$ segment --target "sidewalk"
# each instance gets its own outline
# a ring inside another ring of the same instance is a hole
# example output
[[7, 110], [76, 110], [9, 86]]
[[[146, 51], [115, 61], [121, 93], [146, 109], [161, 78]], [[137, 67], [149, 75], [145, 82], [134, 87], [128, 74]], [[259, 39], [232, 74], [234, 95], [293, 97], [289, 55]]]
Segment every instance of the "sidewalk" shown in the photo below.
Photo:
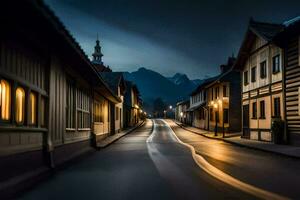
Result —
[[104, 139], [97, 143], [97, 148], [104, 148], [111, 144], [117, 140], [131, 132], [140, 127], [146, 122], [144, 121], [141, 122], [136, 125], [136, 126], [128, 128], [128, 129], [123, 130], [119, 133], [117, 133]]
[[[223, 140], [223, 134], [221, 133], [217, 133], [216, 137], [214, 132], [201, 129], [194, 127], [192, 127], [177, 121], [174, 121], [176, 124], [182, 128], [194, 133], [201, 135], [208, 138]], [[241, 136], [241, 133], [225, 133], [225, 138], [229, 138], [234, 137]]]
[[229, 134], [227, 133], [224, 138], [222, 138], [222, 134], [220, 133], [219, 132], [217, 136], [214, 136], [214, 133], [197, 128], [189, 126], [186, 125], [176, 121], [174, 121], [177, 125], [186, 130], [203, 136], [208, 138], [220, 140], [236, 145], [253, 149], [268, 152], [290, 157], [295, 158], [300, 158], [300, 147], [289, 145], [279, 145], [268, 142], [258, 141], [254, 140], [244, 139], [240, 137], [240, 133], [233, 134]]

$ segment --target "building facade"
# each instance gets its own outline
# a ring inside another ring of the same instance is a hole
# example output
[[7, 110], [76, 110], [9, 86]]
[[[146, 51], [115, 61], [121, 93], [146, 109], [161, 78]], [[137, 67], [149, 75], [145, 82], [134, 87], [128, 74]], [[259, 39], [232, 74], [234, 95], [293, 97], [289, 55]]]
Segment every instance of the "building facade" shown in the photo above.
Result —
[[283, 49], [283, 58], [282, 60], [283, 64], [283, 68], [282, 72], [283, 76], [283, 103], [284, 121], [286, 122], [284, 140], [285, 141], [298, 146], [300, 145], [300, 16], [290, 20], [283, 23], [284, 30], [275, 36], [274, 41], [279, 47]]
[[111, 116], [113, 116], [114, 122], [113, 127], [110, 127], [116, 132], [120, 132], [123, 128], [124, 121], [123, 118], [123, 111], [124, 111], [123, 107], [124, 99], [124, 95], [126, 91], [125, 81], [121, 72], [101, 72], [100, 74], [103, 79], [108, 86], [120, 100], [120, 102], [112, 105]]
[[176, 120], [181, 122], [185, 124], [192, 125], [192, 114], [189, 110], [190, 106], [190, 100], [186, 100], [186, 101], [179, 102], [176, 104], [175, 117]]
[[229, 57], [226, 64], [220, 66], [221, 70], [221, 74], [215, 78], [212, 82], [205, 86], [207, 93], [208, 123], [208, 128], [210, 131], [227, 133], [240, 132], [241, 130], [241, 109], [236, 106], [241, 104], [241, 100], [240, 96], [241, 92], [240, 81], [240, 72], [232, 68], [235, 62], [235, 57]]
[[140, 95], [139, 91], [137, 87], [134, 83], [129, 81], [125, 81], [126, 86], [126, 90], [124, 98], [125, 99], [124, 102], [123, 106], [124, 110], [123, 116], [124, 120], [124, 127], [130, 127], [136, 125], [140, 120], [140, 116], [142, 111], [141, 108], [141, 102]]
[[205, 87], [206, 86], [214, 81], [218, 76], [204, 80], [191, 94], [190, 97], [190, 105], [189, 112], [191, 112], [192, 120], [192, 126], [202, 129], [207, 130], [209, 130], [209, 110], [207, 100], [207, 91]]
[[[0, 162], [1, 170], [7, 172], [0, 181], [4, 181], [18, 175], [24, 175], [44, 167], [53, 167], [81, 153], [92, 149], [94, 137], [111, 132], [109, 125], [112, 120], [110, 115], [111, 105], [120, 103], [121, 99], [108, 87], [78, 44], [59, 20], [41, 1], [20, 1], [17, 8], [13, 2], [7, 2], [1, 9], [1, 20], [5, 21], [1, 32], [0, 51], [0, 150]], [[17, 16], [11, 10], [18, 12]], [[102, 122], [102, 126], [97, 125]]]
[[282, 74], [284, 57], [283, 56], [283, 49], [280, 48], [272, 41], [275, 35], [283, 29], [282, 25], [258, 22], [251, 20], [243, 43], [240, 49], [239, 55], [236, 67], [241, 69], [242, 77], [242, 101], [243, 123], [243, 137], [256, 140], [273, 141], [273, 137], [271, 133], [271, 123], [274, 118], [284, 119], [283, 104], [282, 81]]

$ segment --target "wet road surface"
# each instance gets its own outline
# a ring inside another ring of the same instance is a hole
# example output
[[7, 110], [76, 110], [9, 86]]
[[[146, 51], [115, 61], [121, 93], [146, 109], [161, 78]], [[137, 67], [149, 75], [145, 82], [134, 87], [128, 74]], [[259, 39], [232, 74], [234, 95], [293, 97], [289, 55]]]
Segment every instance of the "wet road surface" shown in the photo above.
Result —
[[[102, 150], [98, 151], [76, 163], [58, 172], [54, 175], [20, 197], [20, 199], [139, 199], [205, 199], [254, 199], [254, 197], [249, 195], [222, 182], [212, 177], [196, 165], [188, 148], [179, 143], [168, 125], [162, 120], [148, 120], [144, 126], [120, 139], [113, 144]], [[152, 132], [152, 122], [154, 124]]]

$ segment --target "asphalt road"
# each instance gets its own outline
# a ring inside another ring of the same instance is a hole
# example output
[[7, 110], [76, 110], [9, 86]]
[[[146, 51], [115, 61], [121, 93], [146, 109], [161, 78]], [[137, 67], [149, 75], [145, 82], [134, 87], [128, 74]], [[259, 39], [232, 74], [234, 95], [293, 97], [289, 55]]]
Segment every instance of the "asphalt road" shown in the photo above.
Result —
[[212, 177], [196, 165], [188, 148], [179, 143], [168, 125], [163, 120], [153, 120], [154, 124], [154, 128], [152, 132], [152, 121], [148, 120], [146, 125], [122, 138], [108, 147], [95, 153], [68, 167], [58, 172], [54, 175], [20, 197], [22, 199], [131, 199], [143, 200], [166, 199], [254, 199], [254, 197], [239, 190]]
[[300, 160], [298, 159], [287, 157], [241, 147], [217, 140], [209, 139], [199, 135], [192, 133], [181, 128], [172, 121], [170, 120], [166, 120], [181, 141], [190, 144], [195, 147], [196, 152], [206, 159], [211, 164], [222, 171], [237, 179], [267, 191], [286, 197], [293, 199], [300, 199]]

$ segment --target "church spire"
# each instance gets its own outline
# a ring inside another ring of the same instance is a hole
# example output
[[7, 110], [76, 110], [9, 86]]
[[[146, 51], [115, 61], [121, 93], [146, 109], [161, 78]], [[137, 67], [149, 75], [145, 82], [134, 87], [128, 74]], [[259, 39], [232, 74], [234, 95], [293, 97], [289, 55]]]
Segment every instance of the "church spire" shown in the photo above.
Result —
[[94, 53], [92, 54], [93, 58], [93, 63], [95, 64], [99, 64], [103, 65], [102, 59], [103, 53], [102, 55], [100, 43], [98, 38], [98, 34], [97, 33], [97, 38], [95, 47], [94, 48]]

